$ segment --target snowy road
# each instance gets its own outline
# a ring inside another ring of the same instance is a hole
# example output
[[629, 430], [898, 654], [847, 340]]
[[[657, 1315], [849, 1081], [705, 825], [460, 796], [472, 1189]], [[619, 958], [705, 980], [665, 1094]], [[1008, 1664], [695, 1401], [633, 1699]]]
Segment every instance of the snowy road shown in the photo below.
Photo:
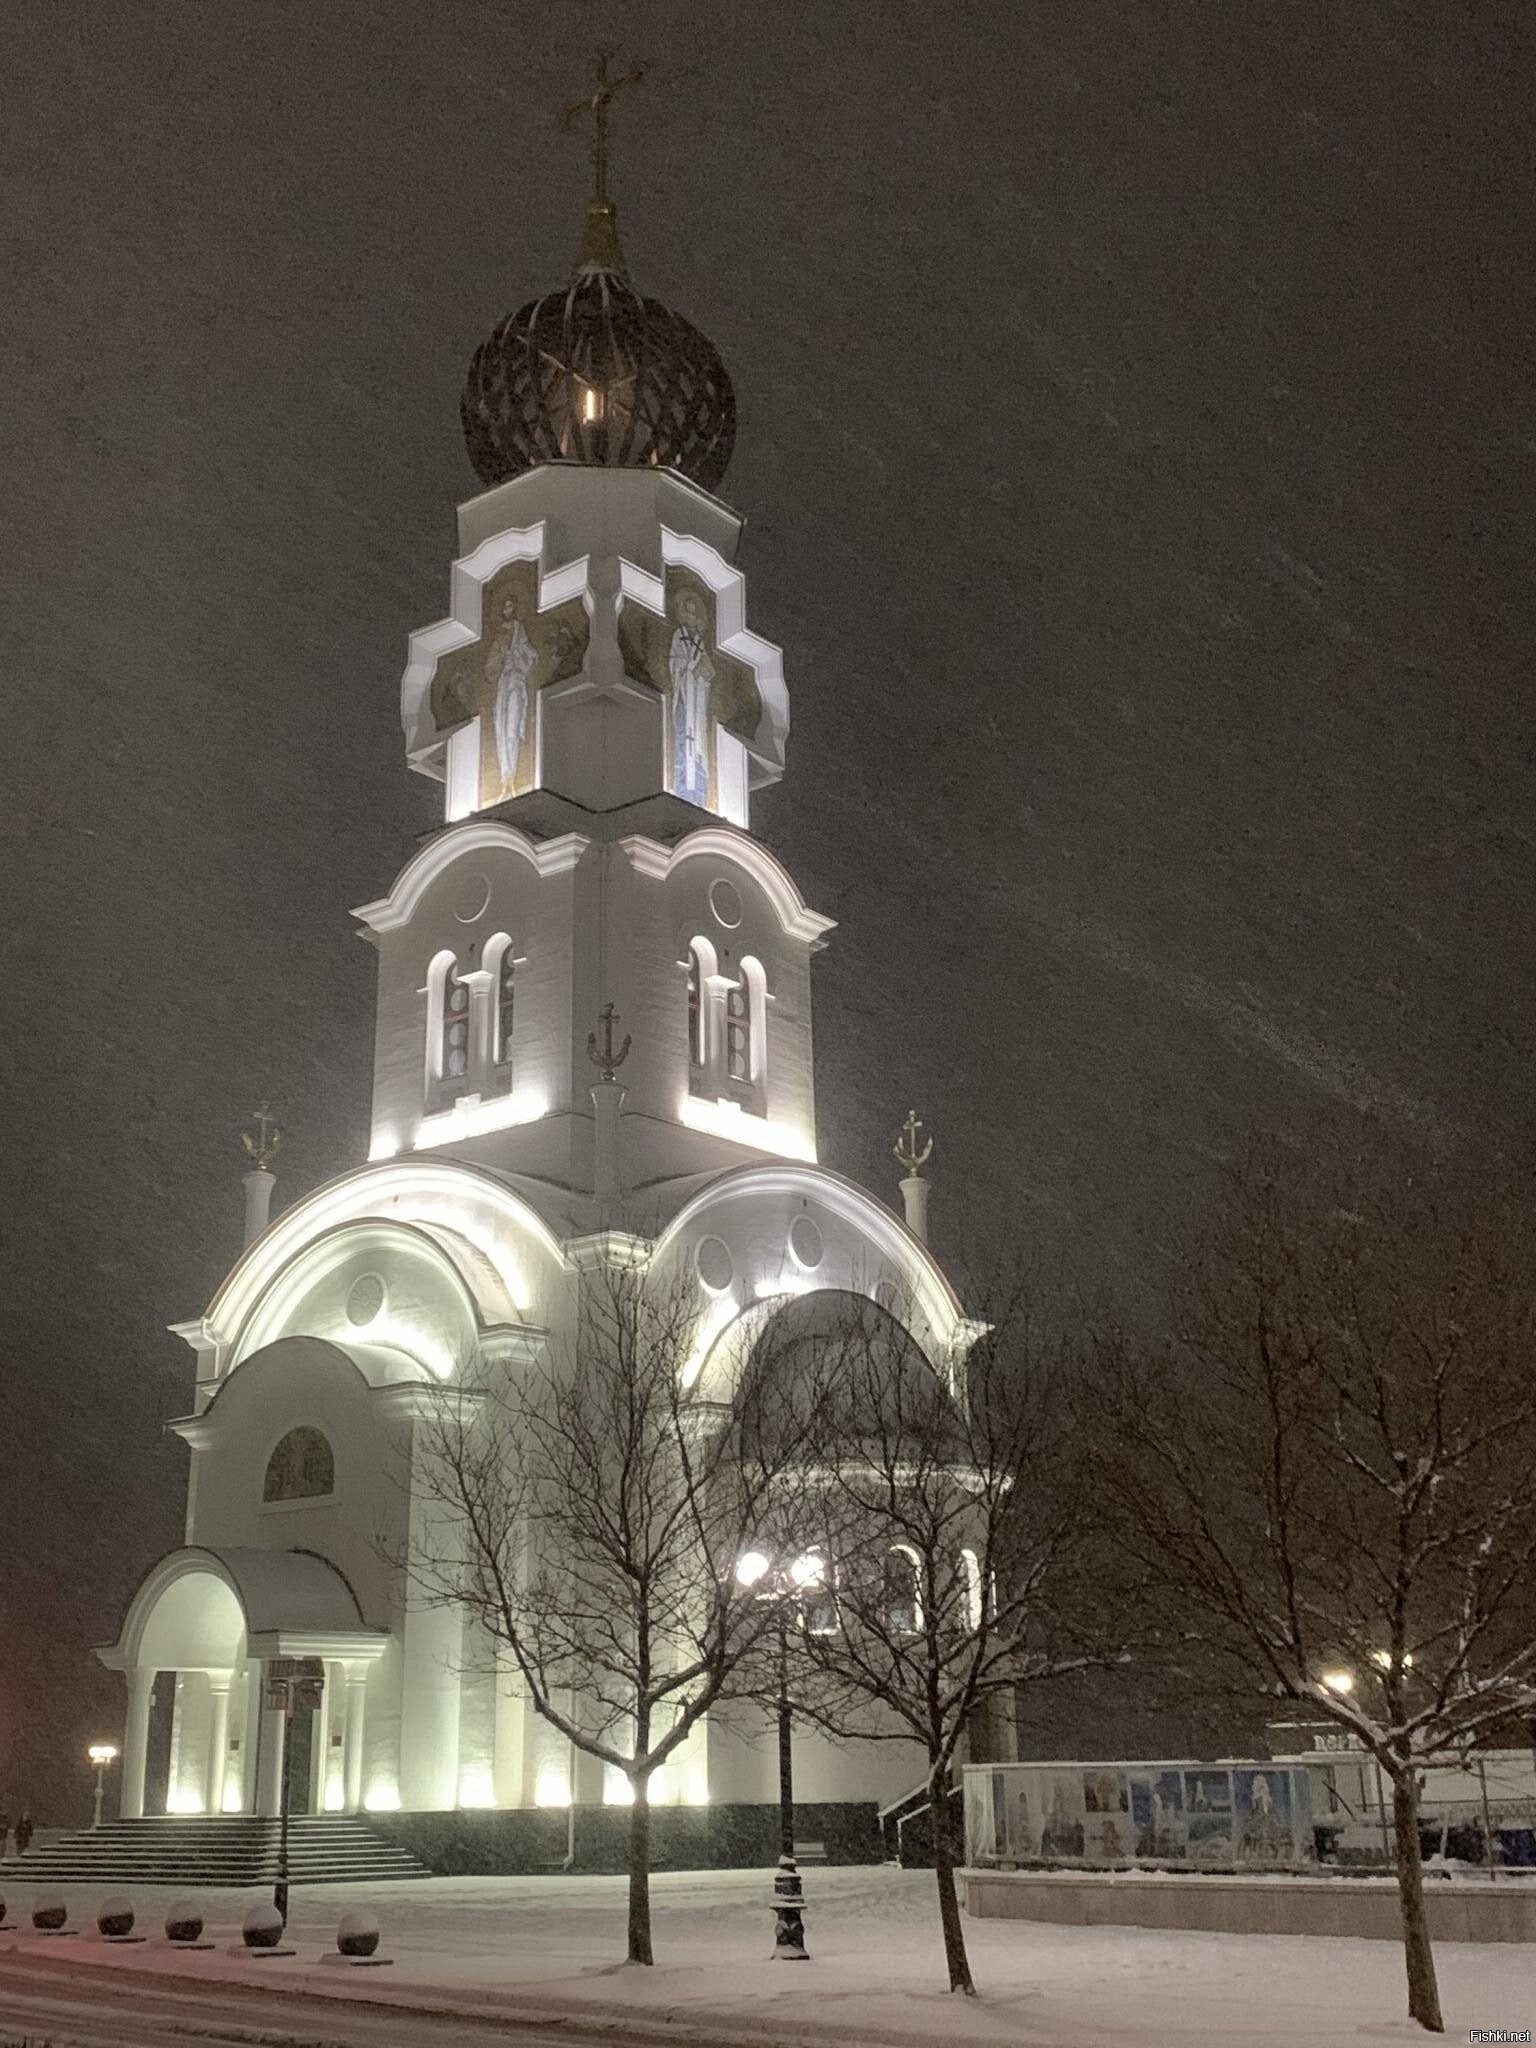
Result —
[[[266, 1991], [222, 1980], [217, 1986], [190, 1985], [60, 1957], [0, 1956], [0, 2026], [35, 2036], [53, 2048], [166, 2048], [179, 2041], [275, 2048], [485, 2048], [493, 2042], [518, 2048], [583, 2048], [583, 2044], [638, 2044], [679, 2039], [677, 2028], [637, 2031], [633, 2022], [584, 2025], [566, 2018], [471, 2017], [307, 1995], [301, 1987]], [[687, 2048], [730, 2048], [691, 2029], [686, 2030]]]

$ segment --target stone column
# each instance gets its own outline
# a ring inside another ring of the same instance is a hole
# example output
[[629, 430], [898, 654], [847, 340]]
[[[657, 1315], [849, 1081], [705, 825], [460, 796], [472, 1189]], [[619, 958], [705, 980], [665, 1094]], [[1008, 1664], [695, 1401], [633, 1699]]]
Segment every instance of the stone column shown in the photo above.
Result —
[[209, 1740], [204, 1799], [204, 1811], [215, 1818], [222, 1813], [228, 1753], [230, 1694], [233, 1673], [229, 1671], [211, 1671], [207, 1674], [210, 1691]]
[[624, 1085], [611, 1078], [604, 1078], [593, 1085], [590, 1092], [595, 1118], [594, 1141], [594, 1195], [600, 1202], [617, 1199], [621, 1184], [619, 1149], [619, 1125], [620, 1111], [627, 1092]]
[[344, 1811], [355, 1814], [362, 1809], [367, 1666], [347, 1666], [346, 1671], [346, 1714], [343, 1764], [344, 1770]]
[[901, 1179], [900, 1188], [904, 1203], [906, 1225], [920, 1241], [926, 1243], [928, 1239], [928, 1198], [930, 1182], [919, 1175], [913, 1174]]
[[253, 1815], [259, 1811], [257, 1796], [257, 1771], [260, 1725], [264, 1694], [264, 1669], [262, 1659], [249, 1657], [245, 1665], [245, 1694], [240, 1756], [241, 1812]]
[[247, 1246], [267, 1228], [275, 1175], [266, 1169], [254, 1168], [243, 1176], [245, 1199], [244, 1241]]
[[277, 1817], [280, 1813], [282, 1756], [285, 1733], [285, 1717], [281, 1709], [273, 1710], [265, 1707], [264, 1696], [260, 1716], [260, 1740], [257, 1764], [256, 1812], [264, 1817]]
[[125, 1819], [143, 1817], [151, 1699], [156, 1672], [146, 1667], [135, 1667], [126, 1673], [129, 1696], [124, 1739], [120, 1786], [120, 1816]]

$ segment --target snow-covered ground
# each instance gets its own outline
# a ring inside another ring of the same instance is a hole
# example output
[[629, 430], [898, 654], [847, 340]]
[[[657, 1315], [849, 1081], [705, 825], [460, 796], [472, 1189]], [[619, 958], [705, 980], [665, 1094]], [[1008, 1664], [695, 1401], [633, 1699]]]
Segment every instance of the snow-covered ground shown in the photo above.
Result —
[[[294, 1894], [290, 1933], [298, 1958], [257, 1962], [225, 1952], [251, 1893], [203, 1894], [220, 1944], [213, 1954], [173, 1955], [158, 1942], [114, 1950], [89, 1939], [68, 1944], [72, 1957], [207, 1979], [225, 1972], [260, 1984], [406, 2003], [646, 2018], [760, 2039], [927, 2046], [939, 2038], [980, 2048], [1167, 2048], [1167, 2044], [1222, 2044], [1222, 2048], [1298, 2048], [1301, 2043], [1423, 2041], [1405, 2019], [1400, 1951], [1390, 1942], [1247, 1937], [967, 1921], [967, 1937], [981, 1997], [971, 2002], [948, 1997], [930, 1875], [840, 1868], [807, 1873], [809, 1964], [772, 1963], [768, 1873], [665, 1874], [654, 1878], [655, 1969], [623, 1966], [623, 1881], [608, 1878], [444, 1879], [410, 1885], [304, 1889]], [[1536, 2027], [1536, 1961], [1525, 1947], [1442, 1945], [1438, 1957], [1449, 2038], [1466, 2040], [1471, 2029]], [[379, 1914], [394, 1968], [362, 1972], [324, 1963], [340, 1911], [364, 1903]], [[137, 1894], [141, 1930], [157, 1929], [172, 1894], [148, 1887]], [[98, 1899], [81, 1888], [67, 1889], [76, 1918], [91, 1927]], [[21, 1935], [3, 1944], [60, 1953], [65, 1945]], [[31, 1895], [11, 1886], [11, 1917], [30, 1913]]]

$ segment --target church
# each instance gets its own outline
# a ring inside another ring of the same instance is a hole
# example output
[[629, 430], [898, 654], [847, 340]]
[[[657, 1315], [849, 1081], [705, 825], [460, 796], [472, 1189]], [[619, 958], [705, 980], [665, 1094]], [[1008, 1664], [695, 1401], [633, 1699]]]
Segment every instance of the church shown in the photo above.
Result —
[[[697, 1320], [684, 1380], [717, 1390], [735, 1385], [767, 1322], [819, 1293], [863, 1295], [900, 1312], [928, 1360], [955, 1361], [975, 1331], [927, 1244], [921, 1159], [909, 1129], [903, 1216], [817, 1161], [811, 971], [833, 928], [751, 830], [753, 796], [784, 774], [790, 705], [780, 650], [750, 624], [737, 515], [720, 496], [736, 429], [731, 382], [714, 348], [690, 323], [631, 283], [606, 182], [607, 80], [592, 98], [596, 181], [572, 278], [503, 322], [474, 354], [462, 400], [463, 433], [481, 489], [459, 508], [446, 615], [412, 634], [400, 694], [407, 763], [440, 791], [441, 817], [384, 893], [354, 913], [378, 960], [372, 1107], [365, 1160], [272, 1217], [269, 1132], [253, 1134], [245, 1250], [202, 1313], [175, 1327], [197, 1358], [192, 1410], [170, 1424], [191, 1450], [183, 1543], [146, 1573], [102, 1662], [124, 1674], [121, 1815], [274, 1815], [281, 1796], [283, 1713], [267, 1703], [272, 1659], [320, 1660], [321, 1705], [292, 1721], [291, 1808], [307, 1815], [566, 1808], [615, 1800], [602, 1770], [540, 1721], [505, 1670], [477, 1670], [464, 1652], [462, 1615], [408, 1597], [423, 1425], [431, 1394], [473, 1357], [517, 1367], [568, 1340], [593, 1276], [620, 1261], [659, 1290], [689, 1289]], [[759, 1741], [713, 1725], [651, 1792], [656, 1804], [768, 1805], [778, 1797], [774, 1731], [765, 1719]], [[795, 1728], [796, 1800], [886, 1805], [924, 1776], [911, 1744], [833, 1741]]]

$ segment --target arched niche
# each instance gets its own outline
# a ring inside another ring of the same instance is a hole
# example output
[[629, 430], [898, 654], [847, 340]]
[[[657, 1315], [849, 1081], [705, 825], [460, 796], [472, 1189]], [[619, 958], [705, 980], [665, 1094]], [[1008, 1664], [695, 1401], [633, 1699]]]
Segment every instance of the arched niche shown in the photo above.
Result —
[[231, 1368], [286, 1337], [307, 1336], [341, 1346], [372, 1382], [422, 1376], [446, 1380], [472, 1356], [487, 1325], [511, 1323], [517, 1313], [489, 1263], [469, 1245], [438, 1229], [371, 1219], [341, 1225], [302, 1248], [271, 1280], [240, 1331]]

